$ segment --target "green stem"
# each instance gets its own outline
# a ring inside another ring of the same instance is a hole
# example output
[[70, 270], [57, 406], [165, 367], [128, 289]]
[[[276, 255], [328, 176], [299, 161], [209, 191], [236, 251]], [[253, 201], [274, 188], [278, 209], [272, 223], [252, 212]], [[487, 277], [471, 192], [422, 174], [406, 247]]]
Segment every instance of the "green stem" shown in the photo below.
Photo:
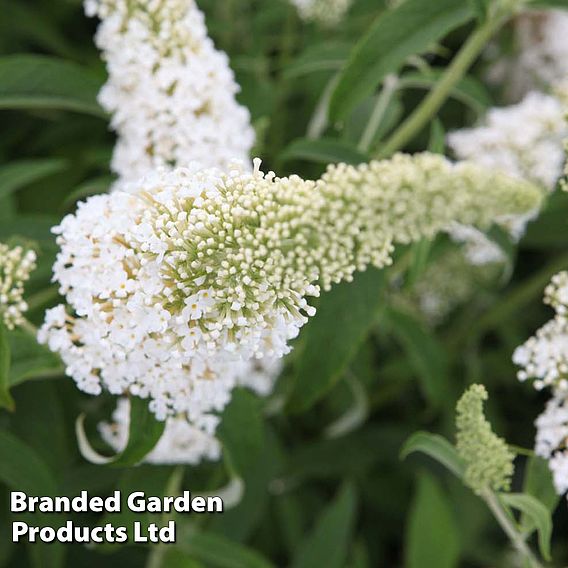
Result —
[[490, 509], [503, 530], [506, 533], [514, 547], [525, 560], [530, 568], [543, 568], [543, 566], [537, 559], [526, 543], [522, 534], [517, 529], [510, 517], [503, 508], [498, 498], [494, 492], [487, 490], [482, 497]]
[[409, 117], [400, 126], [385, 143], [377, 157], [382, 158], [388, 157], [405, 146], [431, 119], [446, 101], [455, 85], [461, 80], [493, 35], [504, 21], [504, 17], [491, 17], [473, 32], [454, 59], [438, 83]]
[[518, 455], [522, 455], [528, 457], [534, 457], [536, 453], [532, 450], [521, 447], [516, 445], [510, 444], [508, 445], [509, 449], [513, 452]]
[[395, 75], [389, 75], [384, 79], [383, 87], [377, 98], [377, 101], [360, 141], [358, 145], [358, 149], [365, 152], [368, 152], [379, 127], [384, 117], [392, 98], [398, 87], [398, 77]]

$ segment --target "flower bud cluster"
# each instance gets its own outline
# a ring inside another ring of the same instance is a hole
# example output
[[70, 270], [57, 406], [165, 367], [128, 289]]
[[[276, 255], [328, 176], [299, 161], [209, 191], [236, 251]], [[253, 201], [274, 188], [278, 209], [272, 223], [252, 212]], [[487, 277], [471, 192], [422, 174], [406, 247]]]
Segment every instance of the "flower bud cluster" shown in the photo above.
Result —
[[[482, 166], [500, 171], [519, 178], [529, 180], [543, 188], [543, 194], [553, 190], [562, 173], [565, 154], [563, 139], [568, 135], [568, 126], [564, 118], [565, 105], [558, 97], [531, 91], [519, 104], [490, 109], [480, 126], [455, 131], [448, 136], [448, 143], [454, 154], [460, 159], [472, 161]], [[460, 285], [450, 291], [448, 284], [444, 285], [443, 278], [449, 263], [443, 258], [434, 263], [430, 271], [431, 275], [425, 275], [420, 303], [424, 306], [423, 313], [430, 319], [440, 319], [453, 307], [466, 301], [477, 287], [479, 279], [487, 281], [494, 277], [500, 266], [502, 272], [506, 266], [507, 255], [499, 245], [477, 228], [454, 222], [448, 231], [451, 240], [461, 245], [459, 252], [472, 267], [459, 272]], [[505, 216], [495, 220], [510, 236], [513, 241], [518, 241], [524, 234], [527, 224], [536, 215], [536, 210], [517, 216]], [[455, 254], [452, 259], [453, 265], [459, 262]], [[467, 286], [466, 278], [472, 279]], [[452, 284], [457, 281], [452, 277]]]
[[485, 490], [504, 491], [509, 490], [514, 469], [513, 465], [514, 455], [509, 449], [507, 443], [493, 432], [490, 424], [484, 416], [483, 405], [488, 398], [487, 390], [481, 385], [473, 384], [464, 394], [458, 402], [456, 409], [457, 443], [457, 451], [466, 464], [464, 481], [475, 493], [482, 494]]
[[0, 318], [8, 329], [13, 329], [23, 322], [23, 313], [29, 308], [23, 298], [25, 282], [29, 279], [31, 272], [35, 269], [36, 253], [31, 250], [25, 251], [20, 245], [12, 248], [0, 242]]
[[207, 166], [224, 167], [233, 159], [248, 160], [254, 137], [248, 111], [234, 100], [238, 88], [225, 53], [216, 50], [207, 33], [203, 15], [193, 0], [85, 0], [85, 11], [90, 16], [97, 16], [102, 19], [95, 38], [107, 64], [109, 79], [99, 94], [99, 102], [112, 116], [111, 126], [119, 135], [111, 166], [122, 180], [136, 180], [158, 166], [185, 166], [191, 161], [198, 161]]
[[431, 237], [454, 221], [487, 227], [496, 216], [527, 212], [538, 204], [540, 192], [529, 184], [467, 164], [454, 164], [439, 156], [424, 154], [412, 157], [399, 155], [392, 159], [358, 166], [332, 165], [317, 183], [296, 177], [278, 178], [272, 173], [263, 174], [257, 165], [252, 173], [238, 168], [225, 172], [187, 168], [154, 173], [137, 184], [136, 191], [91, 197], [55, 229], [61, 250], [54, 268], [55, 278], [74, 313], [68, 314], [62, 305], [49, 312], [39, 337], [64, 358], [68, 373], [84, 391], [97, 395], [104, 388], [115, 394], [128, 393], [151, 399], [150, 406], [160, 419], [185, 413], [190, 422], [212, 435], [218, 419], [212, 414], [227, 405], [231, 390], [253, 361], [271, 361], [290, 351], [289, 342], [315, 312], [307, 300], [370, 265], [381, 267], [390, 264], [393, 245]]
[[[448, 144], [459, 159], [469, 160], [489, 168], [495, 169], [516, 177], [529, 180], [542, 187], [544, 192], [552, 191], [561, 177], [565, 158], [564, 140], [568, 135], [568, 126], [564, 118], [564, 106], [558, 98], [537, 92], [530, 92], [519, 104], [490, 110], [480, 126], [455, 131], [448, 136]], [[455, 224], [449, 232], [452, 239], [466, 244], [466, 254], [472, 265], [481, 266], [506, 261], [506, 256], [499, 246], [474, 229]], [[535, 216], [536, 210], [520, 216], [510, 216], [497, 221], [508, 232], [514, 241], [518, 241], [524, 233], [528, 222]]]

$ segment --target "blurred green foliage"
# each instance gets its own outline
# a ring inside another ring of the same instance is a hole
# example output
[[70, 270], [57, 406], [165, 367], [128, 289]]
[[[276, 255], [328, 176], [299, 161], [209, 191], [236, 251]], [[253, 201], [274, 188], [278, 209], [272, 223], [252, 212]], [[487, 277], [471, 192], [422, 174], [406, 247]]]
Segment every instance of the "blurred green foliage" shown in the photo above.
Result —
[[[510, 354], [550, 315], [539, 299], [551, 275], [568, 265], [568, 195], [556, 192], [514, 253], [511, 277], [457, 308], [442, 325], [432, 330], [417, 311], [395, 303], [394, 285], [420, 279], [437, 246], [418, 245], [399, 252], [393, 269], [358, 275], [353, 284], [339, 286], [319, 300], [319, 312], [297, 341], [275, 395], [268, 405], [245, 392], [238, 393], [225, 413], [220, 433], [228, 450], [225, 462], [185, 469], [182, 484], [193, 491], [214, 491], [236, 476], [244, 480], [244, 495], [238, 506], [221, 516], [179, 517], [179, 544], [166, 551], [163, 566], [248, 568], [270, 566], [359, 568], [405, 566], [409, 568], [512, 566], [508, 545], [485, 507], [461, 482], [425, 457], [398, 458], [403, 442], [417, 430], [431, 430], [454, 440], [454, 406], [460, 394], [473, 381], [485, 384], [492, 395], [488, 411], [496, 430], [511, 443], [530, 449], [534, 439], [533, 421], [542, 408], [543, 398], [517, 381]], [[286, 0], [199, 0], [216, 45], [227, 52], [242, 89], [238, 99], [250, 109], [257, 134], [255, 153], [276, 173], [318, 177], [329, 161], [361, 162], [380, 150], [381, 143], [432, 87], [491, 2], [405, 0], [404, 23], [391, 13], [386, 25], [379, 19], [386, 6], [382, 0], [358, 0], [340, 27], [330, 30], [302, 23]], [[0, 0], [0, 239], [32, 242], [39, 255], [39, 267], [27, 289], [32, 323], [40, 325], [45, 308], [59, 301], [49, 277], [57, 249], [50, 228], [84, 196], [106, 190], [111, 182], [109, 163], [115, 139], [95, 98], [106, 72], [92, 40], [97, 23], [84, 17], [80, 0]], [[87, 413], [86, 430], [97, 441], [95, 423], [113, 407], [110, 397], [91, 398], [80, 393], [64, 374], [57, 359], [22, 332], [1, 332], [0, 349], [10, 346], [11, 368], [0, 367], [0, 400], [15, 399], [15, 412], [0, 409], [0, 567], [142, 566], [150, 553], [144, 546], [11, 546], [8, 490], [15, 487], [36, 494], [75, 494], [83, 489], [105, 496], [117, 487], [163, 496], [177, 469], [168, 466], [114, 467], [87, 464], [77, 450], [74, 426], [77, 415]], [[489, 90], [481, 80], [484, 64], [482, 59], [452, 91], [434, 123], [416, 136], [407, 150], [443, 150], [444, 132], [470, 124], [501, 97], [498, 90]], [[360, 143], [377, 103], [377, 87], [386, 73], [399, 73], [400, 81], [380, 125], [363, 148]], [[556, 512], [552, 552], [559, 565], [568, 562], [566, 506]], [[553, 506], [545, 470], [531, 462], [529, 491]], [[328, 427], [354, 411], [351, 431]], [[524, 462], [520, 458], [513, 487], [519, 492]], [[80, 524], [101, 522], [94, 514], [74, 519]]]

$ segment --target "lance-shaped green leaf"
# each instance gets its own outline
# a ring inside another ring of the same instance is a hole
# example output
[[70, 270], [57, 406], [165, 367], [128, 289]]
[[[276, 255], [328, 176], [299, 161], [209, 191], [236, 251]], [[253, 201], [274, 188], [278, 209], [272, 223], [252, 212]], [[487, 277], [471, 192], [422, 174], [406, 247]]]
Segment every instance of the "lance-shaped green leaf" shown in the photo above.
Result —
[[552, 533], [552, 523], [551, 514], [547, 507], [540, 501], [536, 498], [527, 494], [500, 494], [499, 497], [503, 503], [520, 511], [532, 520], [537, 529], [539, 538], [539, 545], [541, 554], [545, 560], [550, 561], [551, 557], [550, 544]]
[[13, 490], [20, 491], [33, 495], [53, 496], [56, 492], [57, 486], [52, 472], [36, 452], [8, 431], [0, 430], [0, 480]]
[[314, 140], [303, 138], [294, 141], [282, 152], [281, 159], [286, 161], [294, 159], [297, 159], [326, 164], [333, 163], [346, 163], [356, 165], [366, 161], [368, 157], [362, 153], [352, 144], [344, 140], [325, 138]]
[[408, 356], [418, 376], [423, 392], [430, 403], [437, 408], [442, 405], [449, 392], [451, 392], [446, 354], [442, 346], [431, 333], [426, 330], [422, 324], [411, 315], [399, 310], [391, 309], [387, 313], [387, 320], [393, 334], [401, 344]]
[[[523, 492], [534, 497], [544, 504], [551, 513], [555, 510], [561, 498], [557, 493], [553, 483], [553, 478], [550, 469], [546, 460], [537, 456], [533, 456], [527, 462], [524, 477]], [[533, 519], [523, 513], [521, 520], [521, 525], [524, 532], [529, 534], [536, 529]]]
[[65, 169], [67, 162], [62, 159], [51, 158], [47, 159], [21, 160], [13, 162], [0, 166], [0, 198], [3, 198], [28, 185]]
[[229, 404], [224, 410], [221, 423], [217, 431], [217, 435], [222, 443], [226, 458], [235, 475], [242, 476], [253, 467], [262, 449], [264, 437], [262, 418], [258, 399], [251, 393], [244, 389], [236, 389]]
[[409, 438], [402, 448], [400, 456], [402, 460], [412, 453], [419, 452], [428, 455], [444, 466], [455, 475], [462, 480], [465, 471], [465, 467], [463, 461], [458, 454], [454, 446], [441, 436], [421, 431], [414, 434]]
[[129, 466], [139, 463], [155, 446], [161, 437], [164, 431], [166, 422], [157, 420], [153, 412], [150, 411], [147, 400], [144, 400], [137, 397], [131, 397], [130, 404], [130, 415], [129, 436], [127, 446], [120, 455], [113, 463], [114, 466]]
[[426, 473], [419, 477], [417, 494], [410, 513], [407, 535], [406, 552], [406, 568], [453, 568], [458, 566], [460, 551], [459, 535], [454, 516], [451, 509], [451, 504], [437, 481]]
[[422, 53], [458, 26], [464, 23], [473, 16], [472, 6], [462, 0], [407, 0], [379, 16], [369, 31], [356, 46], [343, 70], [330, 104], [330, 115], [333, 120], [342, 120], [360, 102], [376, 88], [387, 74], [395, 71], [401, 67], [409, 56]]
[[365, 272], [356, 274], [353, 282], [339, 284], [322, 296], [316, 315], [307, 325], [303, 332], [302, 342], [297, 356], [293, 389], [289, 402], [290, 411], [302, 412], [307, 410], [329, 391], [340, 378], [355, 355], [377, 317], [382, 303], [382, 293], [384, 286], [384, 277], [378, 269], [370, 268]]
[[191, 558], [204, 562], [208, 567], [215, 568], [273, 568], [272, 564], [259, 553], [252, 549], [232, 541], [222, 536], [212, 533], [191, 530], [181, 531], [174, 547], [186, 554]]
[[35, 55], [12, 55], [0, 58], [0, 109], [50, 109], [80, 112], [104, 118], [106, 115], [97, 102], [96, 98], [102, 82], [88, 70], [78, 65], [57, 58]]
[[345, 484], [335, 499], [323, 513], [318, 520], [312, 532], [300, 547], [298, 552], [292, 563], [292, 568], [311, 568], [315, 567], [340, 568], [344, 565], [351, 542], [356, 510], [356, 497], [354, 488], [349, 484]]
[[93, 463], [100, 464], [107, 464], [119, 467], [125, 467], [135, 465], [141, 462], [146, 455], [153, 449], [163, 434], [166, 422], [157, 420], [154, 414], [149, 408], [147, 400], [136, 397], [130, 397], [130, 418], [128, 442], [123, 451], [114, 457], [106, 457], [99, 454], [91, 447], [84, 429], [84, 415], [79, 416], [76, 422], [76, 432], [80, 450], [84, 457]]
[[335, 71], [340, 69], [347, 59], [349, 52], [349, 44], [342, 42], [335, 42], [325, 41], [325, 43], [309, 47], [302, 53], [288, 66], [284, 72], [285, 78], [295, 78], [307, 75], [311, 73], [325, 71]]

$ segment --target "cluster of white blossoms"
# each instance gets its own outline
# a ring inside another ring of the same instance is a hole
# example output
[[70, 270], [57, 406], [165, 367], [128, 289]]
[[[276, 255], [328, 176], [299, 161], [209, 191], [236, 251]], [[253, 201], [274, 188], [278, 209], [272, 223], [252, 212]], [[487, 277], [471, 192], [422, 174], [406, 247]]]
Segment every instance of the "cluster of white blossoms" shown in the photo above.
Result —
[[[523, 98], [518, 104], [490, 109], [480, 125], [449, 133], [448, 144], [456, 157], [524, 179], [529, 180], [542, 187], [544, 193], [552, 191], [561, 177], [565, 160], [564, 140], [568, 137], [568, 125], [565, 119], [566, 102], [562, 95], [567, 89], [561, 89], [562, 79], [568, 77], [568, 52], [563, 38], [568, 32], [568, 11], [548, 11], [521, 15], [513, 23], [517, 40], [515, 60], [503, 58], [492, 70], [493, 79], [514, 87], [516, 99]], [[457, 305], [466, 301], [475, 291], [477, 281], [495, 279], [496, 268], [501, 264], [501, 272], [506, 266], [507, 256], [501, 246], [476, 228], [455, 223], [448, 231], [450, 238], [461, 246], [459, 250], [474, 269], [468, 271], [463, 265], [458, 277], [449, 270], [460, 265], [458, 255], [453, 255], [448, 263], [444, 257], [434, 264], [418, 287], [418, 302], [422, 312], [433, 323], [440, 321]], [[524, 233], [528, 222], [537, 214], [537, 210], [518, 216], [506, 216], [495, 221], [508, 233], [512, 241], [518, 241]], [[451, 276], [452, 281], [459, 281], [454, 291], [449, 291], [442, 278]], [[515, 70], [513, 78], [505, 76], [504, 70]], [[467, 278], [472, 279], [468, 286]]]
[[36, 253], [30, 249], [26, 251], [20, 246], [11, 247], [0, 242], [0, 319], [9, 330], [13, 329], [23, 322], [23, 313], [29, 308], [23, 298], [25, 282], [29, 280], [31, 272], [35, 269]]
[[535, 89], [547, 92], [568, 76], [568, 46], [566, 40], [568, 32], [568, 11], [564, 10], [525, 11], [512, 22], [513, 36], [515, 44], [512, 55], [501, 57], [492, 67], [490, 71], [490, 79], [505, 85], [510, 98], [518, 100], [530, 91]]
[[545, 410], [536, 421], [537, 431], [535, 449], [535, 453], [548, 461], [550, 469], [553, 475], [554, 484], [559, 495], [568, 492], [568, 397], [554, 397], [548, 403]]
[[[565, 160], [564, 140], [568, 137], [568, 127], [565, 118], [567, 88], [562, 89], [562, 82], [568, 75], [568, 52], [564, 38], [568, 31], [568, 12], [563, 11], [525, 12], [513, 22], [516, 39], [516, 50], [513, 58], [502, 58], [491, 70], [492, 80], [508, 86], [510, 98], [521, 101], [514, 105], [490, 109], [480, 125], [449, 133], [448, 143], [455, 156], [532, 182], [542, 187], [544, 193], [552, 191], [561, 177]], [[450, 264], [443, 258], [431, 268], [430, 282], [421, 282], [419, 304], [424, 315], [433, 322], [442, 320], [448, 312], [471, 297], [478, 280], [488, 281], [495, 277], [496, 268], [500, 265], [502, 273], [506, 266], [507, 256], [501, 246], [477, 229], [455, 223], [448, 231], [450, 238], [460, 245], [460, 250], [475, 270], [461, 270], [458, 278], [449, 272]], [[517, 216], [506, 216], [495, 221], [508, 234], [512, 241], [520, 240], [528, 223], [537, 214], [537, 210]], [[454, 293], [449, 292], [443, 282], [443, 274], [460, 281]], [[460, 263], [455, 255], [451, 260], [455, 268]], [[468, 286], [465, 278], [472, 278]]]
[[556, 97], [532, 91], [518, 104], [506, 107], [491, 109], [480, 126], [452, 132], [448, 138], [449, 145], [459, 159], [471, 160], [486, 167], [500, 170], [511, 175], [530, 180], [548, 190], [552, 190], [561, 176], [565, 157], [563, 142], [568, 135], [568, 126], [564, 120], [565, 108]]
[[553, 395], [544, 412], [536, 421], [537, 433], [535, 450], [538, 455], [549, 460], [549, 466], [553, 474], [555, 486], [560, 495], [568, 491], [568, 272], [562, 272], [554, 276], [545, 293], [545, 302], [555, 309], [556, 316], [539, 329], [536, 334], [516, 350], [513, 357], [514, 362], [521, 367], [517, 377], [522, 381], [533, 379], [537, 391], [549, 386]]
[[290, 351], [289, 342], [315, 311], [306, 299], [372, 265], [380, 267], [390, 264], [393, 245], [431, 237], [454, 221], [487, 227], [496, 216], [528, 212], [539, 204], [540, 191], [528, 183], [465, 163], [453, 164], [441, 156], [424, 154], [411, 157], [397, 154], [393, 159], [358, 166], [332, 165], [318, 182], [305, 181], [298, 177], [282, 178], [260, 172], [257, 161], [254, 171], [181, 168], [152, 173], [137, 184], [136, 190], [95, 196], [80, 204], [75, 215], [68, 215], [55, 230], [60, 250], [53, 272], [72, 313], [60, 306], [49, 311], [38, 338], [63, 357], [68, 373], [83, 391], [97, 395], [104, 389], [116, 395], [129, 394], [150, 399], [150, 407], [159, 419], [180, 415], [211, 436], [219, 420], [216, 414], [228, 403], [231, 389], [242, 381], [252, 361], [275, 360]]
[[[120, 176], [113, 189], [117, 191], [136, 191], [141, 188], [135, 182], [159, 168], [170, 169], [199, 162], [207, 166], [225, 168], [234, 160], [249, 164], [254, 135], [248, 111], [237, 103], [235, 97], [239, 89], [225, 53], [216, 50], [207, 33], [203, 15], [193, 0], [85, 0], [86, 14], [102, 19], [95, 38], [108, 67], [109, 79], [99, 94], [100, 104], [113, 115], [111, 125], [119, 134], [111, 168]], [[193, 404], [183, 408], [181, 414], [171, 418], [158, 445], [146, 460], [155, 463], [185, 462], [195, 464], [202, 458], [213, 459], [219, 457], [219, 443], [212, 435], [219, 419], [213, 412], [220, 412], [230, 399], [232, 388], [239, 383], [265, 396], [271, 392], [281, 368], [280, 362], [266, 357], [261, 361], [207, 361], [222, 380], [183, 385], [197, 375], [207, 377], [208, 371], [195, 361], [190, 369], [175, 360], [161, 361], [159, 354], [166, 346], [156, 347], [155, 339], [159, 337], [167, 314], [160, 310], [142, 309], [146, 323], [133, 335], [134, 328], [141, 322], [128, 323], [126, 319], [136, 311], [133, 307], [112, 309], [106, 322], [104, 313], [93, 312], [76, 282], [64, 278], [59, 282], [71, 292], [69, 299], [73, 317], [61, 305], [47, 314], [45, 327], [51, 327], [49, 342], [53, 349], [62, 353], [69, 370], [84, 390], [95, 393], [100, 391], [96, 361], [104, 368], [110, 392], [120, 393], [132, 382], [151, 375], [152, 364], [158, 365], [157, 382], [166, 381], [158, 392], [169, 391], [171, 381], [182, 383], [174, 395], [183, 398], [190, 390]], [[88, 277], [101, 281], [102, 298], [111, 303], [116, 284], [134, 280], [121, 272], [130, 270], [120, 245], [107, 241], [99, 253], [92, 251], [97, 260]], [[104, 210], [117, 222], [128, 222], [129, 200], [118, 200], [111, 207], [102, 199], [88, 203], [66, 234], [91, 235], [97, 240], [105, 229], [105, 220], [91, 221], [88, 216]], [[128, 436], [129, 404], [120, 401], [112, 426], [101, 424], [107, 440], [117, 451], [122, 449]], [[154, 397], [153, 390], [142, 381], [140, 395]], [[82, 255], [72, 252], [69, 258], [73, 263]], [[166, 416], [159, 404], [156, 411], [159, 416]], [[42, 331], [39, 337], [47, 341], [46, 332]], [[139, 286], [150, 285], [150, 277]], [[115, 260], [123, 265], [110, 267]], [[84, 268], [75, 267], [77, 276]], [[62, 270], [58, 264], [56, 279]], [[136, 371], [126, 371], [133, 364]]]
[[193, 0], [85, 0], [85, 11], [90, 16], [98, 16], [101, 20], [96, 36], [96, 41], [107, 64], [109, 79], [99, 94], [100, 104], [112, 115], [111, 126], [119, 134], [111, 166], [123, 181], [135, 181], [157, 167], [187, 166], [193, 160], [206, 166], [226, 167], [231, 160], [251, 161], [249, 154], [255, 138], [248, 111], [236, 102], [235, 96], [239, 89], [225, 53], [217, 50], [208, 36], [203, 15]]
[[[562, 174], [565, 157], [564, 140], [568, 135], [561, 85], [568, 75], [568, 49], [565, 37], [568, 32], [568, 12], [559, 10], [525, 12], [513, 21], [515, 45], [514, 55], [507, 57], [501, 57], [491, 70], [491, 77], [494, 81], [507, 86], [509, 97], [520, 102], [515, 105], [490, 109], [482, 125], [450, 133], [448, 140], [449, 144], [457, 158], [471, 160], [482, 165], [533, 181], [549, 191], [553, 190]], [[527, 224], [536, 212], [532, 214], [505, 220], [503, 225], [515, 241], [524, 234]], [[472, 245], [477, 251], [474, 264], [484, 265], [484, 257], [493, 262], [495, 246], [490, 242], [483, 243], [477, 239]]]
[[539, 391], [545, 387], [551, 387], [555, 393], [562, 395], [568, 394], [568, 319], [567, 315], [568, 299], [568, 272], [562, 272], [554, 276], [545, 293], [545, 302], [553, 307], [556, 312], [555, 317], [539, 329], [536, 334], [515, 350], [513, 361], [522, 368], [518, 373], [519, 380], [534, 379], [534, 385]]
[[290, 0], [292, 4], [296, 7], [301, 18], [306, 21], [312, 21], [320, 23], [326, 26], [333, 26], [338, 24], [343, 18], [348, 11], [352, 4], [353, 0]]

